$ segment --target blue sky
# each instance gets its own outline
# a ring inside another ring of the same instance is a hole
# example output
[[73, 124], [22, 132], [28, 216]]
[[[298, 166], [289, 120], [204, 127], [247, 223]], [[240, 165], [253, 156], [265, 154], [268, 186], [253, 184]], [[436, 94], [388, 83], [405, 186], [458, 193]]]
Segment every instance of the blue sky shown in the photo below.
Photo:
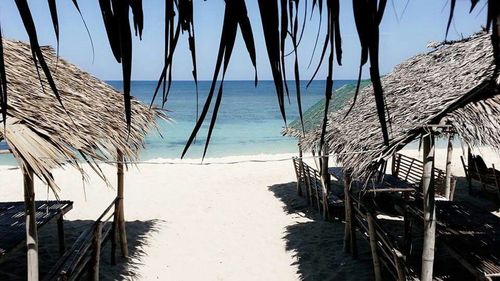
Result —
[[[381, 73], [387, 73], [397, 64], [406, 58], [426, 50], [426, 45], [431, 41], [443, 41], [449, 9], [447, 0], [410, 0], [403, 16], [406, 0], [393, 0], [393, 4], [389, 2], [381, 28], [381, 42], [380, 63]], [[76, 10], [70, 0], [57, 0], [61, 32], [60, 55], [83, 69], [104, 80], [121, 80], [121, 67], [113, 58], [106, 36], [97, 0], [82, 0], [78, 1], [91, 33], [95, 47], [95, 58], [92, 62], [92, 53], [88, 36]], [[133, 80], [156, 80], [162, 68], [163, 48], [164, 0], [144, 0], [145, 23], [143, 40], [134, 39]], [[224, 5], [223, 0], [195, 1], [195, 25], [199, 78], [204, 81], [211, 79], [218, 48]], [[356, 79], [359, 60], [359, 43], [354, 24], [351, 0], [340, 0], [341, 10], [341, 25], [343, 44], [343, 66], [335, 66], [334, 79]], [[469, 15], [470, 0], [458, 0], [454, 23], [450, 30], [449, 39], [454, 39], [469, 35], [479, 30], [485, 23], [485, 11], [480, 11], [485, 1], [481, 1], [473, 13]], [[248, 0], [247, 4], [256, 42], [259, 79], [267, 80], [272, 78], [265, 50], [257, 0]], [[13, 0], [0, 0], [0, 19], [3, 35], [8, 38], [27, 41], [27, 36]], [[55, 38], [46, 1], [38, 0], [29, 1], [35, 19], [40, 43], [44, 45], [55, 45]], [[238, 37], [227, 77], [233, 80], [253, 80], [253, 69], [240, 35]], [[303, 79], [308, 79], [312, 73], [312, 69], [306, 69], [312, 51], [318, 23], [315, 16], [307, 25], [303, 41], [299, 49], [299, 58], [302, 68], [301, 74]], [[180, 38], [174, 62], [173, 78], [177, 80], [191, 80], [191, 61], [185, 36]], [[291, 79], [293, 68], [293, 56], [289, 56], [287, 73]], [[323, 67], [316, 79], [325, 79], [326, 67]]]

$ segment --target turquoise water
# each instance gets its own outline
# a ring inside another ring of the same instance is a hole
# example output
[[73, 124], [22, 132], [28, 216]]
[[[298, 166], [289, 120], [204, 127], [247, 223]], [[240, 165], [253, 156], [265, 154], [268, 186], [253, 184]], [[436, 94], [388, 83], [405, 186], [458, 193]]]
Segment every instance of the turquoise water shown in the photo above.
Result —
[[[206, 157], [219, 157], [241, 155], [288, 153], [297, 151], [297, 143], [295, 139], [281, 135], [281, 131], [284, 125], [279, 109], [273, 81], [259, 81], [258, 86], [254, 87], [254, 81], [226, 81], [221, 105]], [[153, 131], [146, 138], [146, 148], [140, 152], [140, 160], [148, 160], [162, 158], [179, 158], [195, 124], [196, 116], [196, 94], [194, 81], [174, 81], [165, 108], [173, 122], [159, 121], [159, 131]], [[325, 81], [315, 81], [306, 89], [304, 80], [302, 90], [302, 103], [304, 111], [324, 97]], [[150, 104], [156, 85], [156, 81], [133, 81], [131, 90], [134, 97], [146, 103]], [[201, 158], [211, 114], [209, 114], [196, 140], [187, 153], [186, 158]], [[299, 117], [293, 82], [289, 82], [290, 92], [290, 102], [286, 105], [288, 123]], [[200, 112], [207, 95], [210, 85], [210, 81], [200, 81], [199, 86], [199, 104]], [[15, 165], [14, 159], [8, 155], [0, 155], [0, 164]], [[336, 89], [348, 83], [353, 83], [353, 80], [340, 80], [333, 83]], [[106, 81], [112, 86], [119, 90], [123, 89], [121, 81]]]
[[[215, 128], [210, 143], [206, 157], [217, 157], [237, 155], [247, 155], [265, 153], [284, 153], [297, 151], [297, 141], [288, 137], [283, 137], [280, 132], [284, 125], [278, 106], [274, 85], [273, 81], [259, 81], [258, 86], [254, 87], [254, 81], [227, 81], [224, 85], [224, 92]], [[146, 160], [158, 158], [179, 158], [187, 140], [195, 124], [196, 114], [196, 103], [195, 84], [191, 81], [175, 81], [172, 86], [168, 101], [165, 107], [173, 122], [160, 121], [160, 132], [163, 138], [156, 131], [149, 134], [146, 139], [146, 150], [142, 151], [140, 155], [141, 159]], [[325, 85], [324, 81], [315, 81], [307, 88], [303, 84], [302, 101], [304, 111], [323, 97]], [[133, 81], [132, 86], [132, 93], [137, 99], [150, 104], [156, 81]], [[210, 120], [210, 113], [198, 136], [196, 143], [192, 145], [186, 156], [188, 158], [201, 158]], [[289, 123], [298, 117], [298, 113], [295, 92], [292, 88], [294, 84], [290, 82], [290, 102], [287, 106], [287, 119]], [[201, 111], [210, 86], [210, 81], [200, 81], [199, 86], [199, 107]], [[335, 89], [354, 81], [348, 80], [343, 80], [335, 82]], [[121, 89], [121, 81], [108, 81], [114, 88]]]

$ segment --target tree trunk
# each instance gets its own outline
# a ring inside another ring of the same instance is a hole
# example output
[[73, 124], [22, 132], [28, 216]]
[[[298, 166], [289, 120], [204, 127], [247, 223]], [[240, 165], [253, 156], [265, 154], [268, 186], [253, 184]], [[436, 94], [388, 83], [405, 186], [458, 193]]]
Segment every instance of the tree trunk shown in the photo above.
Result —
[[449, 200], [451, 200], [451, 189], [452, 185], [451, 178], [451, 168], [453, 149], [452, 139], [453, 137], [452, 133], [450, 133], [448, 139], [447, 155], [446, 162], [446, 178], [445, 193], [445, 197]]
[[124, 158], [122, 152], [118, 151], [117, 162], [117, 177], [118, 185], [117, 196], [118, 212], [117, 214], [118, 220], [117, 224], [118, 228], [118, 232], [120, 243], [122, 255], [127, 258], [128, 255], [128, 249], [126, 232], [124, 214], [124, 205], [123, 201], [124, 197], [124, 174], [123, 170], [124, 164]]
[[424, 158], [423, 185], [423, 192], [424, 200], [423, 204], [424, 226], [424, 235], [422, 259], [422, 264], [421, 281], [432, 281], [434, 260], [435, 242], [436, 221], [435, 206], [434, 174], [434, 158], [435, 148], [433, 131], [431, 131], [429, 135], [424, 138]]
[[27, 256], [27, 280], [34, 281], [39, 279], [38, 245], [38, 241], [36, 219], [35, 198], [34, 185], [33, 170], [28, 167], [23, 171], [24, 189], [25, 210], [26, 222], [26, 234]]

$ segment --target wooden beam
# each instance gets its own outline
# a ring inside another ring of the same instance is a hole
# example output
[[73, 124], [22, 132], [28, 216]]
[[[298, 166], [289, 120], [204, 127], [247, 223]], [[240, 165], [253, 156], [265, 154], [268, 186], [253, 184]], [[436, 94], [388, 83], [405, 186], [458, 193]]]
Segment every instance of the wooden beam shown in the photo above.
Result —
[[423, 139], [424, 155], [424, 161], [423, 180], [422, 184], [424, 198], [423, 203], [424, 229], [424, 236], [422, 258], [422, 262], [421, 281], [432, 281], [433, 273], [434, 256], [435, 246], [436, 220], [435, 205], [434, 174], [435, 148], [434, 135], [432, 131]]
[[446, 176], [445, 181], [446, 179], [445, 186], [445, 197], [449, 200], [451, 200], [451, 191], [452, 185], [451, 176], [452, 176], [451, 172], [452, 164], [451, 166], [452, 161], [453, 149], [453, 142], [452, 144], [453, 135], [451, 132], [448, 137], [447, 155], [446, 162]]
[[128, 254], [128, 246], [126, 232], [124, 213], [124, 159], [122, 151], [117, 151], [117, 180], [118, 184], [117, 193], [117, 218], [118, 234], [121, 248], [122, 256], [127, 258]]
[[38, 241], [36, 219], [35, 197], [34, 186], [34, 182], [33, 171], [30, 167], [26, 166], [26, 169], [23, 169], [24, 193], [25, 208], [26, 226], [27, 263], [27, 280], [32, 281], [39, 280], [39, 271], [38, 248]]

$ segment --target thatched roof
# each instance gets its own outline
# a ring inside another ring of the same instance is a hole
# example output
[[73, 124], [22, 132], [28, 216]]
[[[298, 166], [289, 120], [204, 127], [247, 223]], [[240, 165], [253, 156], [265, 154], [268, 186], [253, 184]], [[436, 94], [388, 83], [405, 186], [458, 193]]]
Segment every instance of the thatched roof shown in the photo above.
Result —
[[129, 134], [124, 116], [123, 95], [110, 86], [55, 55], [54, 49], [43, 47], [44, 56], [52, 72], [56, 84], [63, 102], [63, 109], [48, 85], [42, 71], [39, 70], [42, 82], [37, 73], [29, 45], [18, 41], [4, 40], [4, 55], [8, 86], [8, 113], [6, 127], [0, 126], [0, 139], [5, 139], [22, 168], [31, 167], [37, 175], [55, 187], [49, 171], [68, 162], [78, 167], [77, 158], [81, 156], [90, 161], [100, 160], [113, 161], [116, 157], [119, 149], [127, 159], [136, 159], [139, 149], [143, 147], [145, 134], [155, 126], [157, 117], [164, 117], [163, 113], [155, 109], [151, 110], [145, 105], [135, 100], [132, 101], [133, 118]]
[[[381, 159], [387, 159], [396, 151], [426, 132], [426, 126], [448, 122], [469, 145], [474, 146], [486, 144], [500, 149], [500, 97], [497, 93], [498, 87], [490, 36], [486, 33], [479, 33], [469, 38], [456, 42], [439, 44], [429, 53], [415, 56], [396, 67], [393, 72], [386, 76], [382, 80], [390, 121], [390, 146], [384, 146], [371, 85], [364, 89], [356, 105], [348, 117], [344, 118], [348, 106], [335, 113], [330, 114], [326, 137], [326, 142], [331, 153], [338, 154], [338, 159], [346, 168], [351, 169], [355, 176], [363, 176], [377, 168]], [[318, 144], [321, 133], [319, 129], [308, 135], [301, 143], [304, 149]]]
[[[303, 115], [304, 130], [306, 134], [312, 131], [322, 124], [325, 105], [325, 99], [323, 98], [306, 110]], [[331, 102], [330, 101], [328, 112], [334, 112], [341, 109], [344, 105], [354, 97], [356, 89], [356, 83], [351, 84], [347, 84], [334, 91]], [[290, 123], [287, 127], [282, 130], [282, 135], [299, 138], [303, 136], [303, 132], [300, 117]], [[371, 84], [370, 80], [360, 80], [360, 90]]]

